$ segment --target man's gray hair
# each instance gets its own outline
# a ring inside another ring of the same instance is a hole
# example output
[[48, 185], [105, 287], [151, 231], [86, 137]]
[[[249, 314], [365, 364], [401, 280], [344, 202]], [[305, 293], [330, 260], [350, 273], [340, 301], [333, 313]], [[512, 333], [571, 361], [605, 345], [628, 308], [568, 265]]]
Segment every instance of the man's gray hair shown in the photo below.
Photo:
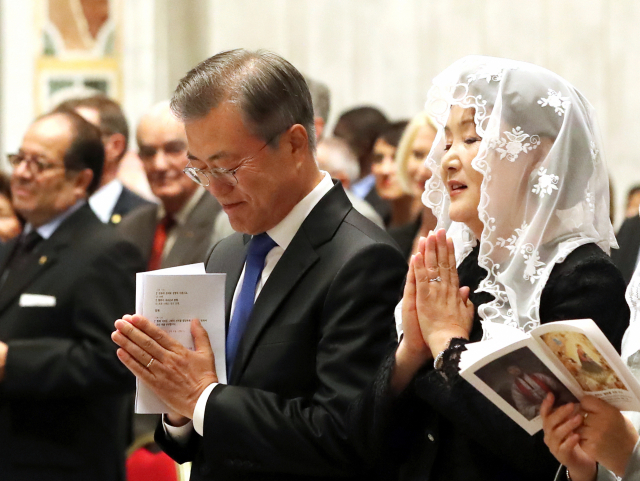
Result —
[[206, 117], [210, 111], [226, 101], [238, 105], [247, 128], [266, 142], [273, 143], [278, 136], [294, 124], [300, 124], [307, 130], [309, 149], [315, 151], [315, 134], [312, 102], [308, 87], [301, 73], [285, 59], [271, 52], [260, 50], [253, 52], [242, 49], [237, 49], [219, 53], [202, 62], [186, 74], [181, 80], [171, 100], [171, 109], [178, 118], [185, 123]]
[[327, 85], [319, 81], [310, 78], [307, 75], [305, 78], [311, 95], [314, 113], [315, 116], [322, 118], [326, 125], [327, 124], [330, 111], [330, 91]]

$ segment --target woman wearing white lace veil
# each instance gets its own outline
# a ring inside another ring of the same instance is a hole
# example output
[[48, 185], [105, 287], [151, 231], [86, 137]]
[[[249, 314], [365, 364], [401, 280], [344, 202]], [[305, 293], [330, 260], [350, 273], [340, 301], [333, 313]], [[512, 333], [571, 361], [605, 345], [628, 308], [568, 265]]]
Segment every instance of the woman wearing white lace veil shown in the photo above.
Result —
[[552, 479], [559, 465], [545, 446], [542, 433], [530, 436], [457, 374], [459, 358], [467, 343], [493, 337], [499, 328], [529, 330], [544, 322], [565, 319], [592, 318], [617, 348], [628, 318], [623, 279], [607, 255], [616, 242], [608, 215], [608, 180], [601, 153], [602, 149], [592, 106], [574, 87], [556, 74], [535, 65], [503, 59], [474, 56], [460, 59], [435, 78], [425, 106], [438, 125], [438, 132], [427, 161], [433, 173], [423, 199], [438, 218], [438, 226], [463, 235], [462, 247], [454, 257], [453, 243], [441, 230], [420, 242], [419, 253], [412, 257], [402, 308], [404, 337], [382, 366], [376, 381], [352, 412], [357, 439], [366, 439], [362, 452], [397, 454], [402, 479], [424, 478], [432, 480]]
[[[574, 481], [634, 481], [640, 479], [640, 437], [638, 433], [640, 426], [640, 412], [630, 412], [622, 413], [604, 401], [590, 396], [581, 401], [579, 411], [568, 406], [559, 408], [554, 411], [551, 406], [553, 398], [545, 400], [542, 409], [546, 442], [557, 459], [565, 465], [570, 477]], [[622, 343], [622, 357], [636, 377], [640, 380], [640, 269], [636, 268], [626, 292], [626, 298], [631, 310], [630, 324], [624, 335]], [[562, 471], [558, 473], [557, 481], [567, 479]]]

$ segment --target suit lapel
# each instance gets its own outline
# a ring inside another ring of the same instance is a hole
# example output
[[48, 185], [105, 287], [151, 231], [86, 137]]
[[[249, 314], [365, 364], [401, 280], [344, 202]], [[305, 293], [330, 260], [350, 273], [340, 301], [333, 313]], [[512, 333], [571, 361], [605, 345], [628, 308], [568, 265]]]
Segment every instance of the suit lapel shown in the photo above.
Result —
[[207, 263], [207, 272], [216, 273], [226, 273], [225, 290], [225, 312], [226, 326], [228, 327], [230, 317], [230, 313], [234, 292], [243, 268], [247, 253], [248, 243], [252, 236], [248, 235], [235, 234], [219, 242], [224, 246], [220, 249], [214, 249], [212, 254]]
[[166, 266], [183, 265], [185, 259], [194, 259], [198, 257], [195, 253], [202, 252], [203, 256], [211, 245], [211, 237], [216, 216], [219, 211], [219, 205], [215, 199], [209, 193], [205, 191], [194, 207], [184, 224], [176, 226], [176, 240], [172, 248], [162, 263], [163, 267]]
[[[340, 184], [336, 184], [321, 200], [308, 215], [268, 279], [256, 301], [250, 319], [239, 346], [231, 375], [230, 383], [235, 384], [239, 381], [262, 332], [267, 328], [277, 309], [288, 298], [290, 293], [309, 269], [321, 258], [316, 249], [332, 238], [344, 218], [352, 207]], [[232, 296], [238, 280], [232, 284]]]
[[6, 282], [0, 291], [0, 313], [4, 311], [15, 299], [19, 295], [23, 293], [29, 285], [51, 266], [55, 264], [57, 257], [56, 249], [49, 245], [47, 240], [31, 252], [23, 268], [18, 272], [10, 272]]
[[10, 273], [7, 281], [0, 291], [0, 314], [15, 300], [17, 296], [23, 293], [28, 286], [44, 272], [57, 262], [60, 250], [65, 248], [73, 239], [77, 235], [83, 235], [76, 230], [81, 229], [85, 230], [93, 222], [100, 222], [87, 204], [86, 204], [63, 221], [50, 238], [44, 240], [35, 248], [22, 271]]

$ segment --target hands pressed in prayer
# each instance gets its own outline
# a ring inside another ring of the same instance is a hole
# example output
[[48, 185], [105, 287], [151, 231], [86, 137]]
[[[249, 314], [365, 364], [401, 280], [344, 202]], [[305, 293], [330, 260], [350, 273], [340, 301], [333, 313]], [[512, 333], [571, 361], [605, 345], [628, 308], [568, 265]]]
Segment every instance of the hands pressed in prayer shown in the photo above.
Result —
[[469, 338], [474, 318], [474, 307], [469, 298], [469, 287], [460, 288], [456, 264], [454, 247], [451, 238], [447, 239], [444, 229], [440, 229], [437, 233], [420, 240], [419, 251], [413, 260], [416, 283], [416, 308], [422, 336], [433, 357], [435, 357], [446, 348], [452, 338]]
[[453, 243], [451, 239], [447, 239], [445, 231], [441, 229], [435, 234], [431, 234], [426, 238], [421, 238], [418, 245], [418, 252], [411, 258], [402, 303], [403, 337], [396, 353], [396, 365], [391, 382], [393, 391], [397, 393], [404, 389], [418, 370], [426, 361], [435, 357], [445, 348], [453, 337], [468, 338], [474, 318], [474, 307], [469, 298], [469, 287], [459, 287]]
[[198, 320], [191, 320], [191, 331], [194, 341], [194, 351], [190, 351], [142, 316], [138, 315], [126, 315], [115, 322], [116, 331], [112, 335], [112, 339], [120, 348], [117, 352], [118, 357], [133, 374], [146, 385], [175, 412], [169, 417], [172, 424], [184, 424], [176, 414], [192, 420], [197, 401], [206, 387], [218, 380], [215, 368], [214, 357], [207, 333]]

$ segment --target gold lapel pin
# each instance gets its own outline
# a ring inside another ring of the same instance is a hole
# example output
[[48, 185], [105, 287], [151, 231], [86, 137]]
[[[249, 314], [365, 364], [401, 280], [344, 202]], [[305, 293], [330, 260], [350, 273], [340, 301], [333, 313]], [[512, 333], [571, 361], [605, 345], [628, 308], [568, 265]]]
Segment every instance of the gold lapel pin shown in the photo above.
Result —
[[44, 255], [39, 258], [39, 263], [40, 265], [44, 265], [47, 261], [48, 260], [47, 256], [44, 256]]
[[118, 224], [121, 222], [122, 218], [123, 217], [119, 214], [113, 214], [111, 218], [111, 222], [114, 224]]

